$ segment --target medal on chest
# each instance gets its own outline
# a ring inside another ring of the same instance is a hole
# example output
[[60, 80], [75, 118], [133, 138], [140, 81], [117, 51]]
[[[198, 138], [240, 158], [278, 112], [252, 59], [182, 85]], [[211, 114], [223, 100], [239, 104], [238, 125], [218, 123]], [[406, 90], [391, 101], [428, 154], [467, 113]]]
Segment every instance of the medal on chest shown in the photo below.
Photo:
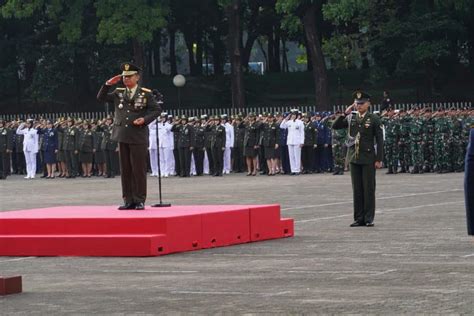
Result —
[[118, 109], [119, 107], [119, 109], [123, 109], [124, 94], [122, 93], [118, 93], [119, 101]]

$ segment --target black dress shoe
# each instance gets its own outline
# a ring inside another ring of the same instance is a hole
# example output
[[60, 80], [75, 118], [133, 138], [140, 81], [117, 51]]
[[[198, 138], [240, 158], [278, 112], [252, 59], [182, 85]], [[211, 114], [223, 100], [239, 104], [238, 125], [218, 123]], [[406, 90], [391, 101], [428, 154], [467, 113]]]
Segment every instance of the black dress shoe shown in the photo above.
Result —
[[118, 210], [132, 210], [136, 208], [136, 205], [133, 203], [125, 203], [125, 204], [119, 207]]
[[135, 208], [135, 210], [144, 210], [145, 208], [145, 207], [144, 203], [140, 202], [138, 203], [136, 203]]
[[365, 224], [363, 223], [361, 223], [357, 221], [353, 222], [350, 226], [351, 227], [358, 227], [365, 226]]
[[371, 222], [367, 222], [366, 225], [368, 227], [374, 227], [375, 225], [373, 221]]

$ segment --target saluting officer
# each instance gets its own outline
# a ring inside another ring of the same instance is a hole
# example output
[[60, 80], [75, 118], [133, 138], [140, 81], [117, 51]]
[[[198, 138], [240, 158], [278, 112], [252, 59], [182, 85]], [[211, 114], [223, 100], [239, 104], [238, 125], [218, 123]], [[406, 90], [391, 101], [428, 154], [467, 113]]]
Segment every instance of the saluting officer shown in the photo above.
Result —
[[[97, 98], [101, 102], [113, 102], [115, 109], [115, 121], [111, 139], [119, 143], [119, 152], [121, 172], [122, 192], [124, 203], [118, 210], [129, 210], [133, 209], [144, 210], [147, 191], [147, 158], [148, 136], [149, 134], [147, 125], [159, 116], [161, 111], [160, 107], [151, 90], [146, 88], [141, 87], [138, 83], [140, 78], [139, 71], [142, 69], [131, 63], [123, 63], [121, 66], [122, 74], [115, 76], [107, 81], [102, 87], [99, 92]], [[114, 91], [110, 92], [111, 87], [122, 81], [125, 87], [116, 88]]]
[[12, 133], [5, 126], [5, 121], [0, 118], [0, 180], [7, 178], [8, 172], [7, 168], [8, 164], [7, 162], [10, 158], [10, 154], [13, 148], [12, 137]]
[[[381, 122], [378, 116], [367, 111], [370, 106], [370, 95], [361, 91], [356, 91], [353, 96], [355, 100], [353, 105], [347, 108], [344, 114], [337, 117], [333, 125], [333, 129], [339, 129], [348, 128], [349, 136], [353, 141], [348, 149], [353, 192], [354, 208], [354, 222], [351, 227], [363, 226], [374, 227], [375, 203], [375, 198], [376, 168], [381, 168], [383, 157], [383, 134]], [[357, 110], [357, 114], [351, 115], [353, 107]]]
[[172, 131], [175, 132], [175, 137], [178, 137], [178, 141], [177, 141], [179, 157], [180, 167], [180, 177], [190, 177], [191, 161], [191, 155], [194, 148], [194, 128], [189, 121], [187, 117], [184, 114], [181, 118], [180, 124], [177, 124], [172, 127]]
[[264, 124], [263, 131], [262, 144], [264, 148], [264, 153], [267, 164], [268, 170], [268, 176], [272, 176], [276, 174], [278, 168], [277, 163], [278, 153], [280, 133], [280, 128], [279, 124], [275, 122], [275, 118], [273, 114], [268, 114], [266, 123]]

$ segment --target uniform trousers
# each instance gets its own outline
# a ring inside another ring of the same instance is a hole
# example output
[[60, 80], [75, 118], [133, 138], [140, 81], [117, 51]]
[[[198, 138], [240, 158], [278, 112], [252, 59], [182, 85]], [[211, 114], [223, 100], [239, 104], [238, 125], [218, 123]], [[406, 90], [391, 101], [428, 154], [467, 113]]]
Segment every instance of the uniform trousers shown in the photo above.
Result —
[[215, 174], [214, 165], [213, 156], [213, 152], [212, 147], [206, 147], [206, 152], [208, 160], [209, 168], [208, 173], [211, 174]]
[[222, 175], [223, 167], [223, 156], [224, 152], [221, 147], [215, 147], [217, 146], [213, 147], [212, 148], [212, 158], [214, 165], [212, 169], [213, 169], [214, 175]]
[[25, 161], [26, 161], [27, 177], [34, 178], [36, 173], [37, 161], [37, 153], [29, 151], [24, 151]]
[[312, 171], [314, 156], [314, 147], [311, 145], [305, 145], [302, 149], [302, 155], [303, 169], [305, 172], [309, 172]]
[[117, 157], [115, 150], [104, 150], [106, 167], [107, 171], [107, 176], [111, 177], [115, 176], [116, 173]]
[[75, 151], [71, 150], [65, 150], [65, 158], [68, 172], [70, 176], [76, 176], [78, 173], [78, 155], [73, 152]]
[[193, 155], [195, 164], [196, 174], [198, 175], [202, 175], [204, 171], [204, 159], [205, 153], [204, 148], [195, 148], [193, 152]]
[[210, 172], [210, 165], [208, 156], [207, 151], [204, 151], [204, 155], [203, 168], [203, 173], [205, 174], [209, 174]]
[[301, 149], [300, 145], [288, 145], [288, 149], [290, 164], [291, 172], [293, 173], [297, 173], [301, 172]]
[[243, 148], [241, 147], [234, 147], [232, 150], [232, 156], [234, 160], [233, 170], [239, 173], [244, 171], [245, 167], [244, 163]]
[[[158, 176], [158, 156], [157, 158], [158, 150], [156, 149], [149, 149], [150, 163], [151, 171], [152, 171], [151, 175], [154, 176]], [[161, 157], [160, 155], [160, 159], [161, 161]]]
[[159, 165], [161, 173], [162, 176], [166, 176], [166, 177], [173, 173], [174, 165], [174, 160], [173, 151], [171, 148], [167, 147], [161, 147], [159, 148], [160, 154], [160, 161]]
[[119, 142], [119, 155], [121, 175], [122, 193], [125, 203], [145, 203], [147, 192], [147, 144], [130, 144]]
[[9, 158], [9, 154], [5, 152], [0, 152], [0, 179], [6, 179], [7, 175], [8, 175], [7, 170], [7, 165], [8, 165], [7, 161]]
[[180, 174], [178, 174], [182, 177], [189, 177], [190, 175], [191, 161], [191, 156], [192, 152], [189, 147], [180, 147], [179, 150], [179, 154]]
[[225, 147], [223, 161], [223, 172], [226, 173], [230, 173], [231, 169], [231, 154], [232, 148], [230, 147]]
[[354, 216], [354, 220], [360, 223], [366, 223], [373, 222], [375, 214], [375, 199], [376, 173], [374, 164], [357, 164], [351, 163], [350, 168], [353, 192]]

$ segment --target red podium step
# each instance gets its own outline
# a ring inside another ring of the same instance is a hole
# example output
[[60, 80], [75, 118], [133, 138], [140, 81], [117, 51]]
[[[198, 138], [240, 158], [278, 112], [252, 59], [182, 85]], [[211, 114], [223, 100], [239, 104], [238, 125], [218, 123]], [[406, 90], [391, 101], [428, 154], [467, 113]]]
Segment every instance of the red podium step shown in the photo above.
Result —
[[158, 256], [172, 253], [239, 244], [263, 240], [291, 237], [294, 233], [293, 219], [280, 219], [280, 205], [195, 205], [193, 206], [175, 206], [163, 209], [148, 208], [144, 211], [118, 211], [115, 206], [69, 206], [6, 212], [0, 212], [0, 256]]

